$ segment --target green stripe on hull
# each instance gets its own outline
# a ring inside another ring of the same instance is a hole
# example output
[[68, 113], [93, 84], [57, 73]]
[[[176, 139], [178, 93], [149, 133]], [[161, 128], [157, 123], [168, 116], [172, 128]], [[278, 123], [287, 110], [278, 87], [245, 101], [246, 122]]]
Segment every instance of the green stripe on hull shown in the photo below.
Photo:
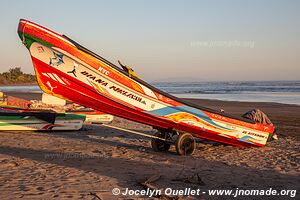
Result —
[[0, 126], [9, 126], [22, 125], [26, 125], [41, 124], [45, 124], [43, 123], [34, 123], [22, 122], [8, 123], [7, 122], [1, 123], [0, 121]]
[[[50, 48], [53, 46], [53, 45], [45, 41], [31, 35], [26, 33], [24, 33], [25, 44], [26, 48], [28, 48], [29, 49], [33, 42], [37, 42], [41, 44]], [[23, 41], [23, 32], [18, 32], [18, 34], [21, 40]]]

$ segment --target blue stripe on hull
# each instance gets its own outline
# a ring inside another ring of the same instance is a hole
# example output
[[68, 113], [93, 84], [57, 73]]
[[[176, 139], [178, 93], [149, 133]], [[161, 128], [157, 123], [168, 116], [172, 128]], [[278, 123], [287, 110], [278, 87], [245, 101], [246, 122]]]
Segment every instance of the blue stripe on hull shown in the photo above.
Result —
[[185, 112], [194, 115], [207, 122], [219, 128], [221, 128], [227, 130], [233, 130], [223, 126], [221, 126], [217, 124], [208, 117], [205, 113], [198, 109], [192, 108], [194, 107], [184, 106], [178, 106], [176, 107], [167, 107], [151, 111], [148, 113], [159, 116], [164, 116], [177, 113], [180, 112]]

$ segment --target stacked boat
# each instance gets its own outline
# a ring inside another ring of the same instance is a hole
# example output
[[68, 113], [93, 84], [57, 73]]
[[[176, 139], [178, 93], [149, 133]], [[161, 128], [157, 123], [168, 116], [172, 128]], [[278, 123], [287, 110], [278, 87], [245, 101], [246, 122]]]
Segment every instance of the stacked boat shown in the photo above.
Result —
[[85, 115], [74, 114], [64, 113], [58, 113], [49, 111], [41, 110], [28, 110], [12, 108], [8, 108], [2, 107], [0, 110], [0, 131], [19, 131], [24, 130], [24, 131], [47, 130], [77, 130], [81, 129], [86, 117]]
[[[83, 124], [104, 123], [108, 123], [113, 120], [113, 116], [104, 113], [80, 106], [75, 106], [72, 104], [66, 105], [66, 108], [62, 105], [50, 104], [50, 102], [46, 103], [34, 100], [35, 101], [30, 101], [10, 96], [7, 96], [1, 93], [0, 106], [0, 131], [40, 131], [45, 130], [58, 131], [71, 131], [78, 130], [82, 128]], [[56, 102], [53, 97], [51, 103]]]

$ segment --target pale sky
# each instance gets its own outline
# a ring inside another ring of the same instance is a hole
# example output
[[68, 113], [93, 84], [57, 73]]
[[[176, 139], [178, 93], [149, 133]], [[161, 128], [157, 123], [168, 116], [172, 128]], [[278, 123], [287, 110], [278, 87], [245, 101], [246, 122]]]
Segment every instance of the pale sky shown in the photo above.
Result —
[[119, 59], [124, 63], [131, 66], [145, 81], [213, 81], [224, 80], [228, 81], [241, 80], [300, 80], [300, 1], [295, 0], [245, 1], [236, 0], [220, 1], [194, 1], [158, 0], [154, 1], [136, 0], [114, 0], [110, 1], [74, 0], [53, 0], [49, 1], [33, 0], [20, 1], [14, 0], [0, 1], [0, 24], [1, 28], [0, 35], [1, 40], [0, 53], [0, 72], [6, 71], [12, 67], [20, 67], [26, 72], [33, 72], [33, 68], [28, 51], [22, 44], [17, 34], [18, 19], [23, 18], [30, 20], [57, 32], [68, 36], [84, 46], [114, 63]]

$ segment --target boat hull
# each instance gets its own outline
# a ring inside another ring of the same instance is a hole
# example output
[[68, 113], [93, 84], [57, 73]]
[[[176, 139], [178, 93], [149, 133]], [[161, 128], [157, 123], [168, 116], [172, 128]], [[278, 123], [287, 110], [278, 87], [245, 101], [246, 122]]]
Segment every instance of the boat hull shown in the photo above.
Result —
[[0, 114], [0, 131], [50, 131], [48, 130], [55, 131], [72, 131], [81, 129], [85, 118], [84, 116], [78, 116], [71, 114], [57, 114], [56, 118], [54, 123], [50, 123], [33, 116], [28, 112], [27, 111], [26, 115], [21, 116], [17, 113], [11, 116], [3, 115]]
[[113, 115], [108, 114], [101, 112], [92, 110], [88, 111], [75, 110], [73, 111], [67, 111], [68, 113], [77, 114], [81, 114], [86, 116], [85, 122], [83, 123], [88, 124], [95, 124], [108, 123], [112, 122], [114, 118]]
[[44, 92], [63, 98], [93, 109], [125, 118], [131, 120], [150, 125], [156, 128], [165, 130], [191, 133], [197, 137], [240, 146], [245, 146], [252, 145], [261, 146], [265, 145], [269, 135], [273, 133], [274, 127], [227, 115], [208, 109], [190, 105], [180, 100], [154, 88], [142, 81], [136, 79], [117, 69], [110, 63], [102, 58], [98, 58], [82, 50], [73, 42], [66, 38], [45, 28], [26, 20], [21, 20], [18, 29], [21, 38], [29, 50], [31, 55], [39, 85]]

